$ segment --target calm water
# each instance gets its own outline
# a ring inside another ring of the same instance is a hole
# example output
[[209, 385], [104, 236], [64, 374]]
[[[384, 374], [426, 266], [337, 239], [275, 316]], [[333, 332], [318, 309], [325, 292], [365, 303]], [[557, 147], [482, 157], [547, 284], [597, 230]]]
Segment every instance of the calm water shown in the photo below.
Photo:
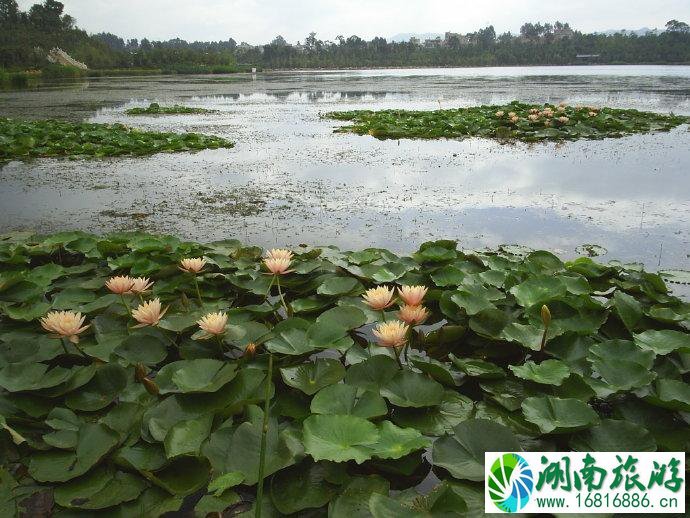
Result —
[[[79, 161], [49, 159], [5, 164], [0, 170], [0, 232], [19, 229], [54, 230], [76, 228], [98, 232], [136, 228], [169, 232], [200, 240], [234, 237], [259, 245], [335, 244], [347, 249], [376, 245], [407, 253], [426, 240], [453, 237], [469, 248], [511, 243], [550, 249], [566, 257], [577, 255], [578, 245], [597, 244], [610, 251], [601, 258], [643, 262], [650, 268], [690, 269], [690, 133], [686, 125], [669, 133], [597, 141], [508, 145], [482, 139], [455, 141], [379, 141], [371, 137], [332, 133], [339, 123], [319, 117], [330, 110], [398, 108], [432, 109], [521, 100], [578, 103], [690, 114], [690, 67], [604, 67], [563, 67], [283, 72], [256, 76], [120, 78], [50, 86], [32, 91], [0, 92], [0, 115], [16, 117], [61, 117], [99, 122], [121, 122], [148, 129], [214, 133], [237, 141], [235, 149], [137, 158]], [[220, 113], [200, 116], [127, 117], [123, 110], [155, 101], [211, 108]]]

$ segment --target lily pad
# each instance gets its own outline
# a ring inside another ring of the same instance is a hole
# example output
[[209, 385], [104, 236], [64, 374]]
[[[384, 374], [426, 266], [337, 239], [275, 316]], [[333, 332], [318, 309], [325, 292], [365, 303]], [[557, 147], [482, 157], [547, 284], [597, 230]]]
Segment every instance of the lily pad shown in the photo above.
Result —
[[591, 407], [579, 400], [571, 398], [558, 398], [550, 396], [536, 396], [525, 399], [521, 406], [526, 420], [537, 425], [544, 434], [555, 433], [569, 433], [588, 428], [598, 423], [599, 419], [597, 414]]
[[297, 366], [281, 368], [280, 371], [284, 382], [290, 386], [296, 388], [309, 395], [313, 395], [324, 387], [337, 383], [343, 379], [345, 375], [345, 369], [339, 361], [332, 359], [319, 358], [312, 363], [302, 364]]

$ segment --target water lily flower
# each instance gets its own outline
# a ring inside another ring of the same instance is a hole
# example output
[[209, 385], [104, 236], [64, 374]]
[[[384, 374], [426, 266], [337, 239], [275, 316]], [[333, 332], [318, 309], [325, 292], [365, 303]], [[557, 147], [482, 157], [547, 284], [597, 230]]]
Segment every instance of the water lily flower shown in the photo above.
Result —
[[266, 256], [267, 258], [292, 260], [294, 254], [290, 250], [284, 249], [272, 249], [266, 252]]
[[528, 117], [529, 120], [534, 122], [539, 120], [539, 115], [535, 114], [530, 114]]
[[508, 115], [509, 118], [513, 118], [517, 116], [518, 115], [514, 112], [509, 112]]
[[133, 293], [139, 295], [146, 293], [150, 289], [154, 282], [150, 281], [149, 278], [143, 277], [138, 277], [133, 279], [133, 284], [130, 290]]
[[424, 306], [418, 305], [403, 305], [398, 312], [399, 319], [409, 325], [418, 325], [426, 321], [429, 316], [429, 311]]
[[134, 283], [134, 279], [128, 276], [115, 276], [106, 281], [105, 286], [113, 293], [121, 295], [126, 293], [130, 291]]
[[568, 103], [564, 102], [564, 101], [559, 103], [559, 108], [564, 108], [568, 105], [566, 104]]
[[179, 269], [188, 273], [192, 273], [196, 274], [202, 271], [207, 262], [206, 258], [187, 258], [180, 261]]
[[597, 112], [593, 111], [590, 111], [589, 114], [590, 117], [594, 117], [598, 115]]
[[215, 336], [222, 335], [226, 329], [228, 319], [228, 315], [226, 313], [219, 312], [207, 314], [196, 322], [199, 326], [206, 334], [199, 339], [206, 339]]
[[367, 305], [374, 310], [379, 310], [381, 311], [393, 304], [394, 289], [384, 286], [381, 286], [367, 290], [362, 297]]
[[513, 123], [517, 123], [519, 121], [519, 117], [517, 116], [512, 116], [510, 119], [511, 122]]
[[544, 124], [547, 128], [548, 127], [552, 126], [552, 122], [550, 120], [546, 120], [545, 122], [544, 120]]
[[557, 109], [558, 112], [565, 112], [566, 109], [565, 106], [559, 106]]
[[397, 348], [403, 346], [407, 340], [406, 336], [409, 329], [409, 326], [402, 322], [397, 320], [381, 323], [373, 330], [373, 334], [376, 336], [378, 345], [384, 347], [388, 347]]
[[424, 298], [429, 288], [419, 285], [414, 286], [403, 286], [397, 289], [400, 297], [405, 304], [412, 306], [416, 306], [420, 305]]
[[272, 274], [277, 275], [282, 275], [290, 272], [293, 270], [288, 270], [291, 264], [291, 260], [287, 258], [279, 258], [267, 257], [263, 260], [266, 267]]
[[495, 113], [496, 118], [497, 117], [499, 117], [499, 118], [504, 116], [505, 112], [501, 110], [500, 110]]
[[558, 121], [564, 124], [568, 123], [569, 122], [569, 118], [564, 116], [558, 118]]
[[536, 114], [540, 112], [541, 111], [537, 108], [531, 108], [529, 111], [530, 114]]
[[80, 312], [64, 311], [52, 311], [40, 319], [40, 323], [45, 330], [54, 334], [53, 336], [57, 338], [66, 338], [71, 342], [75, 344], [79, 343], [79, 337], [78, 335], [90, 327], [90, 325], [83, 326], [86, 316], [82, 316]]
[[136, 309], [132, 310], [132, 316], [139, 324], [133, 327], [156, 326], [169, 308], [169, 306], [162, 310], [160, 300], [158, 297], [150, 301], [140, 304]]

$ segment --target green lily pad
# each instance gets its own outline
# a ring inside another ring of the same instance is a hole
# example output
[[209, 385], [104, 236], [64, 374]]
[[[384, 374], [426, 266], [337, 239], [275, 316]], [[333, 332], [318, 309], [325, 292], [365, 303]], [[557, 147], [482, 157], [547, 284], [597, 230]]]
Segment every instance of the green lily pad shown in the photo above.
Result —
[[395, 423], [406, 428], [414, 428], [426, 435], [441, 436], [451, 432], [456, 425], [472, 416], [474, 409], [474, 404], [471, 399], [454, 391], [449, 390], [444, 393], [442, 400], [439, 405], [431, 407], [415, 408], [397, 408], [392, 418]]
[[159, 372], [155, 379], [161, 394], [174, 393], [184, 393], [215, 392], [236, 377], [236, 365], [213, 359], [202, 358], [193, 360], [183, 360], [166, 364]]
[[290, 386], [296, 388], [309, 395], [313, 395], [321, 389], [329, 385], [337, 383], [343, 379], [345, 375], [345, 369], [339, 361], [332, 359], [319, 358], [312, 363], [302, 364], [297, 366], [281, 368], [280, 371], [284, 382]]
[[651, 433], [640, 425], [628, 421], [609, 419], [603, 419], [599, 424], [573, 436], [570, 442], [570, 447], [575, 451], [594, 451], [617, 452], [621, 451], [638, 452], [649, 452], [657, 450], [657, 445]]
[[334, 384], [321, 389], [313, 398], [311, 404], [311, 412], [315, 414], [346, 415], [353, 415], [365, 418], [370, 418], [388, 414], [388, 409], [385, 401], [378, 393], [355, 387], [345, 384]]
[[434, 465], [446, 469], [454, 478], [477, 481], [484, 480], [484, 453], [494, 451], [521, 451], [521, 447], [510, 429], [494, 422], [482, 419], [470, 419], [457, 425], [453, 430], [453, 435], [443, 437], [435, 441], [432, 450], [432, 461]]
[[372, 454], [371, 449], [367, 447], [375, 444], [379, 441], [380, 435], [379, 431], [375, 425], [365, 419], [351, 415], [312, 415], [305, 420], [303, 426], [303, 439], [305, 451], [317, 461], [322, 460], [328, 460], [336, 462], [342, 462], [353, 460], [359, 464], [371, 458]]
[[349, 367], [345, 376], [345, 383], [349, 385], [377, 392], [395, 376], [399, 370], [396, 360], [385, 355], [376, 355]]
[[286, 516], [307, 509], [320, 508], [329, 502], [338, 492], [338, 487], [327, 480], [328, 471], [324, 464], [305, 461], [305, 463], [282, 470], [271, 479], [271, 498], [276, 509]]
[[612, 391], [619, 391], [646, 386], [656, 377], [651, 370], [655, 356], [654, 352], [640, 349], [632, 341], [618, 340], [610, 340], [594, 344], [590, 349], [587, 358], [596, 372]]
[[571, 398], [558, 398], [550, 396], [542, 396], [538, 397], [530, 397], [524, 400], [521, 406], [526, 420], [538, 426], [542, 433], [569, 433], [588, 428], [598, 423], [599, 419], [595, 411], [584, 402]]
[[506, 375], [505, 371], [500, 367], [493, 363], [477, 359], [462, 359], [450, 354], [449, 357], [454, 365], [461, 371], [468, 376], [483, 379], [497, 379], [504, 378]]
[[430, 444], [430, 440], [426, 438], [417, 430], [413, 428], [401, 428], [388, 421], [383, 421], [379, 426], [379, 430], [380, 434], [378, 440], [375, 444], [368, 446], [372, 451], [372, 456], [384, 459], [398, 459], [414, 451], [426, 448]]
[[564, 380], [570, 376], [570, 369], [566, 364], [559, 360], [546, 360], [538, 364], [532, 361], [526, 362], [522, 365], [518, 366], [510, 366], [511, 371], [519, 378], [538, 383], [557, 386], [562, 384]]
[[660, 355], [665, 355], [675, 351], [690, 352], [690, 334], [672, 330], [648, 330], [634, 336], [634, 343], [643, 350], [648, 350]]
[[389, 400], [391, 404], [400, 407], [412, 407], [416, 408], [434, 406], [440, 404], [442, 400], [444, 392], [443, 386], [437, 382], [432, 380], [425, 376], [406, 369], [400, 370], [386, 384], [382, 386], [380, 392], [382, 396]]

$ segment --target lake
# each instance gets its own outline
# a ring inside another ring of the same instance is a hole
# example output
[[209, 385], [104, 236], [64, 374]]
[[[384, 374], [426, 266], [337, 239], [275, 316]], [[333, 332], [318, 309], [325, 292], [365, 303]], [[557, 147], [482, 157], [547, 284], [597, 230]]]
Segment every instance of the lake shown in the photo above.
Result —
[[[131, 229], [165, 232], [203, 241], [231, 237], [260, 246], [331, 244], [347, 249], [377, 246], [408, 253], [425, 241], [442, 238], [459, 240], [463, 248], [476, 248], [510, 244], [549, 249], [568, 259], [585, 252], [581, 245], [599, 245], [600, 260], [640, 261], [650, 268], [690, 269], [690, 133], [685, 125], [671, 132], [597, 141], [527, 144], [508, 144], [477, 138], [459, 141], [377, 140], [372, 137], [333, 133], [339, 122], [320, 118], [323, 113], [334, 110], [401, 108], [418, 109], [446, 108], [512, 101], [584, 104], [690, 114], [690, 66], [585, 66], [563, 67], [276, 72], [256, 75], [107, 78], [42, 86], [35, 90], [0, 92], [0, 116], [37, 118], [52, 117], [123, 123], [145, 129], [202, 132], [228, 137], [238, 143], [234, 149], [104, 160], [40, 160], [6, 163], [0, 170], [0, 232], [29, 229], [45, 232], [76, 228], [96, 232]], [[175, 103], [218, 110], [213, 114], [130, 118], [123, 111], [152, 102]]]

